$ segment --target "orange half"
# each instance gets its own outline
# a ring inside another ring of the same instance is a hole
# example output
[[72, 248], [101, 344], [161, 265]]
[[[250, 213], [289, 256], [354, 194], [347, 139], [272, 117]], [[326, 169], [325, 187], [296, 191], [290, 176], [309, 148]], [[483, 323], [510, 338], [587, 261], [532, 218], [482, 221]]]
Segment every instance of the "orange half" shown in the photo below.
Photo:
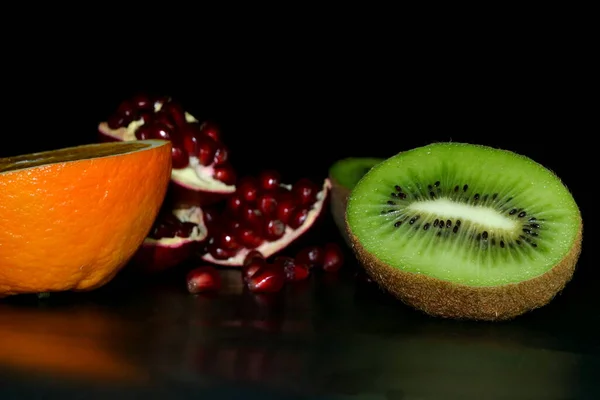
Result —
[[92, 144], [0, 159], [0, 297], [17, 294], [73, 290], [92, 290], [109, 282], [131, 258], [149, 232], [165, 196], [171, 172], [171, 143], [167, 141], [149, 140], [144, 141]]

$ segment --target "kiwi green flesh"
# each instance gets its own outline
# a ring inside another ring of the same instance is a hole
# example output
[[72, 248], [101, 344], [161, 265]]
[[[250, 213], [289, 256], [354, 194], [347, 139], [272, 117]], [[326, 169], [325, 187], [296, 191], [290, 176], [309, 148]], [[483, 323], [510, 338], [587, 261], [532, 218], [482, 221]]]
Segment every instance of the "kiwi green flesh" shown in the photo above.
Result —
[[332, 165], [329, 171], [329, 175], [332, 181], [334, 181], [339, 185], [349, 190], [353, 189], [356, 184], [371, 168], [384, 160], [383, 158], [360, 157], [349, 157], [337, 161]]
[[403, 152], [376, 165], [360, 179], [350, 195], [346, 211], [347, 226], [363, 252], [392, 268], [466, 286], [481, 287], [498, 286], [525, 281], [543, 275], [566, 258], [576, 243], [581, 227], [580, 213], [573, 197], [556, 175], [533, 160], [509, 151], [462, 143], [436, 143], [430, 145]]

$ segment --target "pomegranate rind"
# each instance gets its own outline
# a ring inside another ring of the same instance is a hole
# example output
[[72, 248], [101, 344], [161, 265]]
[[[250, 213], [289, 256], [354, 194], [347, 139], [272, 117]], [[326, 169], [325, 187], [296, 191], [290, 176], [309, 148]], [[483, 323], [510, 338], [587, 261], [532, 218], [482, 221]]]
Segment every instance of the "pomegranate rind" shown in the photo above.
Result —
[[317, 200], [309, 212], [305, 221], [300, 227], [294, 230], [287, 225], [284, 235], [279, 239], [275, 241], [263, 243], [258, 247], [254, 249], [241, 249], [235, 256], [225, 260], [220, 260], [216, 259], [209, 253], [203, 254], [201, 257], [204, 261], [221, 266], [232, 267], [242, 267], [245, 258], [248, 253], [253, 250], [259, 251], [265, 258], [270, 257], [284, 249], [303, 235], [312, 227], [326, 207], [325, 206], [331, 186], [331, 181], [326, 178], [321, 189], [317, 194]]
[[150, 273], [154, 273], [175, 267], [193, 257], [202, 245], [207, 237], [208, 233], [204, 220], [202, 209], [198, 207], [186, 209], [177, 209], [172, 212], [181, 222], [193, 222], [198, 225], [193, 231], [191, 237], [183, 238], [178, 237], [155, 239], [147, 237], [135, 254], [130, 263], [133, 267]]
[[[204, 206], [210, 205], [220, 201], [234, 193], [236, 189], [236, 185], [228, 185], [213, 178], [213, 166], [204, 166], [198, 163], [198, 159], [194, 157], [190, 157], [190, 166], [180, 169], [172, 168], [169, 201], [171, 206], [179, 208], [185, 207]], [[143, 125], [143, 120], [137, 120], [130, 123], [127, 127], [123, 127], [116, 129], [111, 129], [106, 121], [99, 123], [98, 128], [99, 142], [124, 141], [136, 141], [135, 132], [138, 127]], [[189, 122], [198, 122], [194, 117], [186, 112], [186, 120]], [[158, 104], [154, 107], [159, 107]]]

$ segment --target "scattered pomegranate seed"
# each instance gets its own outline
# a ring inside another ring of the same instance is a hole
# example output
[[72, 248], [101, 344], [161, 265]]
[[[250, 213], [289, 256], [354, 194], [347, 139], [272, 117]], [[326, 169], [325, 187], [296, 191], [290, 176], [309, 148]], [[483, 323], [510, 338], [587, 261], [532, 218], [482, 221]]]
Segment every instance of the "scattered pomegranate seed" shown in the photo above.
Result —
[[251, 250], [253, 251], [248, 252], [244, 259], [243, 263], [243, 267], [249, 265], [256, 259], [264, 261], [265, 259], [262, 253], [256, 250]]
[[318, 246], [310, 246], [300, 250], [296, 256], [296, 261], [307, 265], [311, 268], [319, 267], [323, 266], [324, 258], [324, 249]]
[[314, 203], [316, 199], [316, 195], [319, 189], [315, 184], [306, 178], [302, 178], [297, 182], [293, 185], [292, 191], [294, 195], [299, 202], [300, 205], [306, 206], [310, 205]]
[[340, 247], [335, 243], [329, 243], [324, 246], [323, 266], [323, 270], [330, 272], [334, 272], [339, 270], [342, 266], [344, 262], [344, 258], [343, 253]]
[[214, 170], [213, 177], [218, 180], [226, 184], [231, 185], [235, 184], [236, 177], [235, 172], [231, 166], [232, 165], [226, 164], [219, 166], [215, 167]]
[[272, 265], [266, 265], [256, 271], [248, 280], [248, 289], [253, 292], [258, 293], [270, 293], [279, 292], [283, 287], [285, 283], [285, 273], [283, 269]]
[[186, 277], [188, 292], [194, 294], [209, 291], [218, 291], [221, 287], [221, 278], [219, 273], [213, 266], [203, 266], [194, 269], [189, 272]]
[[264, 258], [260, 252], [253, 250], [246, 255], [242, 269], [242, 277], [244, 282], [248, 282], [248, 280], [258, 272], [260, 268], [264, 267], [266, 263]]
[[300, 263], [296, 260], [290, 257], [280, 256], [275, 259], [274, 264], [284, 270], [286, 281], [290, 282], [303, 280], [308, 277], [310, 272], [309, 268], [306, 264]]
[[280, 220], [274, 219], [275, 220], [270, 220], [266, 223], [265, 228], [265, 235], [266, 239], [270, 241], [274, 241], [280, 239], [284, 235], [286, 227], [284, 223]]
[[260, 187], [264, 190], [271, 191], [269, 190], [274, 190], [278, 188], [280, 184], [280, 175], [277, 171], [269, 170], [268, 171], [264, 171], [260, 174], [259, 179]]

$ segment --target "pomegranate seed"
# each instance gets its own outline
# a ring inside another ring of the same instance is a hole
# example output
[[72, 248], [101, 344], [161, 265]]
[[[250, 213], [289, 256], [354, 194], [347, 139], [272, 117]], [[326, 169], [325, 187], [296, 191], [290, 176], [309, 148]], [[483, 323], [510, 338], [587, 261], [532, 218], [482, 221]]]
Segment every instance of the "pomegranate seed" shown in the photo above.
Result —
[[228, 164], [223, 164], [225, 165], [218, 166], [214, 168], [213, 177], [218, 180], [226, 184], [231, 185], [235, 184], [236, 176], [232, 166]]
[[162, 223], [159, 223], [154, 226], [151, 232], [150, 237], [157, 240], [163, 238], [171, 238], [175, 236], [175, 228], [172, 226], [166, 225]]
[[276, 220], [269, 220], [265, 225], [265, 236], [268, 240], [272, 241], [280, 239], [284, 235], [285, 231], [285, 224], [279, 220], [275, 219]]
[[334, 272], [339, 270], [342, 266], [344, 262], [344, 258], [343, 253], [340, 247], [335, 243], [327, 243], [324, 248], [324, 254], [323, 269], [328, 272]]
[[276, 258], [274, 264], [280, 267], [284, 270], [286, 281], [298, 281], [306, 279], [309, 275], [309, 268], [306, 264], [302, 264], [290, 257], [281, 256]]
[[270, 216], [275, 215], [277, 208], [277, 201], [274, 194], [269, 193], [265, 193], [258, 196], [257, 201], [257, 207], [263, 215]]
[[278, 188], [280, 183], [280, 174], [275, 171], [263, 171], [260, 175], [259, 180], [261, 188], [268, 191], [273, 190]]
[[152, 128], [151, 125], [145, 124], [138, 127], [135, 132], [135, 137], [139, 140], [144, 140], [149, 139], [152, 132]]
[[236, 233], [238, 239], [241, 244], [245, 247], [249, 249], [254, 249], [261, 245], [264, 241], [264, 240], [259, 231], [250, 227], [245, 226], [239, 228]]
[[296, 256], [297, 262], [308, 265], [310, 268], [321, 267], [324, 261], [324, 251], [322, 247], [316, 246], [310, 246], [300, 250]]
[[265, 265], [257, 271], [248, 280], [248, 289], [255, 293], [267, 293], [279, 292], [283, 287], [285, 283], [285, 274], [283, 269], [270, 265]]
[[232, 250], [228, 250], [220, 247], [214, 243], [209, 246], [208, 252], [216, 259], [219, 260], [225, 260], [234, 257], [237, 252], [238, 251]]
[[221, 287], [221, 276], [215, 268], [211, 266], [202, 266], [189, 271], [186, 277], [187, 286], [188, 292], [193, 294], [208, 291], [218, 291]]
[[243, 200], [249, 203], [254, 203], [258, 195], [258, 188], [256, 183], [252, 178], [244, 177], [239, 184], [237, 190]]
[[201, 165], [207, 166], [212, 164], [214, 159], [215, 154], [217, 147], [217, 143], [209, 137], [206, 136], [198, 138], [197, 143], [197, 153], [196, 153]]
[[236, 239], [232, 234], [225, 232], [221, 234], [220, 233], [218, 243], [219, 247], [220, 247], [226, 250], [236, 250], [240, 248], [241, 247], [237, 240]]
[[150, 138], [156, 139], [169, 140], [171, 139], [172, 127], [164, 123], [160, 122], [155, 122], [148, 126], [148, 133]]
[[217, 142], [220, 141], [220, 132], [216, 124], [206, 121], [208, 122], [204, 122], [201, 126], [202, 133], [210, 137]]
[[244, 222], [250, 226], [255, 227], [262, 227], [263, 218], [262, 213], [257, 209], [249, 205], [245, 204], [241, 207], [240, 212], [241, 218]]
[[136, 112], [136, 108], [133, 103], [125, 99], [119, 106], [116, 113], [125, 119], [133, 120]]
[[179, 127], [183, 126], [187, 124], [185, 117], [185, 112], [183, 108], [179, 103], [173, 102], [169, 102], [160, 109], [167, 114], [174, 123], [175, 125]]
[[242, 197], [234, 193], [227, 201], [227, 208], [232, 214], [236, 215], [238, 214], [243, 203]]
[[313, 204], [316, 199], [316, 195], [318, 191], [318, 187], [312, 182], [306, 178], [302, 178], [297, 182], [293, 186], [292, 191], [294, 195], [298, 200], [300, 205], [308, 206]]
[[215, 165], [221, 165], [228, 161], [228, 155], [229, 151], [227, 147], [224, 145], [219, 145], [215, 153], [214, 160], [215, 161], [213, 161]]
[[187, 167], [189, 164], [189, 157], [187, 153], [181, 147], [172, 146], [171, 152], [172, 160], [172, 168], [177, 169], [181, 169]]
[[187, 238], [191, 236], [194, 228], [198, 225], [192, 222], [182, 222], [179, 227], [175, 232], [175, 236], [183, 238]]
[[302, 208], [294, 211], [292, 215], [291, 215], [289, 219], [288, 224], [292, 229], [296, 229], [300, 227], [306, 220], [308, 216], [309, 210], [306, 208]]
[[153, 122], [158, 123], [160, 123], [170, 127], [171, 130], [174, 130], [175, 126], [174, 122], [171, 117], [171, 116], [161, 109], [161, 110], [155, 113], [153, 118]]
[[198, 140], [203, 136], [197, 123], [188, 123], [178, 128], [177, 135], [181, 137], [184, 145], [189, 154], [197, 154], [198, 150]]
[[154, 117], [154, 113], [145, 111], [140, 113], [140, 117], [142, 120], [144, 124], [148, 124], [152, 122]]
[[152, 100], [148, 95], [142, 94], [137, 94], [132, 98], [131, 102], [136, 109], [145, 111], [148, 110], [152, 110], [153, 108], [153, 104]]
[[110, 129], [117, 129], [126, 126], [124, 118], [120, 116], [115, 114], [115, 115], [110, 116], [107, 121], [107, 123]]
[[206, 227], [214, 226], [220, 219], [220, 215], [218, 211], [216, 209], [212, 208], [205, 208], [207, 209], [203, 209], [203, 217], [204, 223], [208, 226]]
[[265, 261], [265, 259], [263, 255], [260, 251], [254, 250], [250, 250], [252, 251], [248, 252], [244, 259], [243, 264], [244, 268], [245, 267], [251, 264], [255, 259], [259, 259], [260, 260]]
[[277, 218], [286, 224], [289, 224], [290, 218], [294, 212], [296, 210], [297, 206], [295, 201], [291, 199], [284, 199], [280, 200], [277, 206], [277, 210], [276, 214]]

